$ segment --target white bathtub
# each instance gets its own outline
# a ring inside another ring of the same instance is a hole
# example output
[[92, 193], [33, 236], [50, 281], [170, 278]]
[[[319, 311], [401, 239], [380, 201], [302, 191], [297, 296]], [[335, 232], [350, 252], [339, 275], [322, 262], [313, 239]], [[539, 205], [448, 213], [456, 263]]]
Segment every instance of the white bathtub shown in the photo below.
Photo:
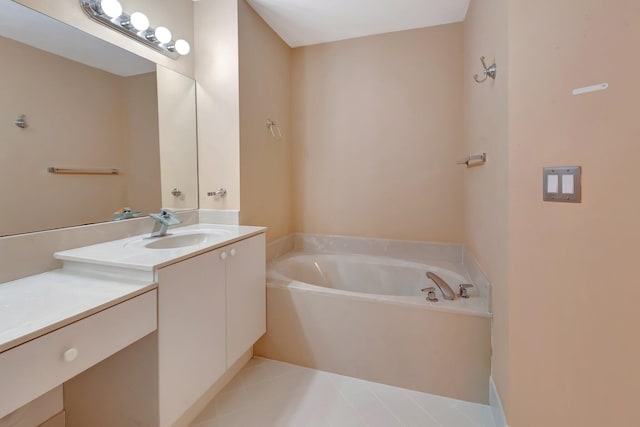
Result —
[[[256, 355], [364, 379], [480, 403], [488, 403], [490, 360], [491, 314], [489, 310], [489, 293], [485, 283], [470, 289], [470, 299], [445, 300], [437, 288], [438, 302], [428, 302], [422, 288], [436, 285], [426, 277], [427, 270], [438, 274], [457, 292], [459, 284], [472, 282], [464, 264], [461, 246], [389, 241], [339, 237], [312, 236], [313, 245], [308, 244], [310, 237], [301, 234], [295, 244], [297, 249], [270, 262], [267, 272], [267, 334], [253, 347]], [[399, 259], [400, 254], [410, 259]]]
[[[411, 304], [431, 309], [485, 317], [491, 317], [488, 301], [488, 293], [474, 287], [468, 289], [469, 299], [456, 297], [454, 301], [445, 300], [434, 282], [426, 277], [426, 272], [433, 272], [445, 280], [457, 294], [460, 284], [470, 284], [471, 280], [462, 266], [442, 261], [435, 261], [428, 264], [401, 260], [387, 257], [353, 254], [333, 254], [293, 252], [271, 263], [267, 272], [270, 286], [275, 287], [281, 286], [320, 292], [328, 292], [381, 301]], [[430, 302], [426, 300], [426, 294], [420, 290], [427, 287], [435, 287], [438, 302]]]

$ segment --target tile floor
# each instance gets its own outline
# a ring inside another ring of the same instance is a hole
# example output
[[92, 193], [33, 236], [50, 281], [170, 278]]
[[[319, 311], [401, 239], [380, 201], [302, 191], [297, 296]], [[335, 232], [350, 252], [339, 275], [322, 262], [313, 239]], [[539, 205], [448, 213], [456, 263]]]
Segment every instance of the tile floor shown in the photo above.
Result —
[[361, 380], [266, 359], [253, 358], [241, 371], [216, 397], [198, 417], [190, 427], [419, 427], [495, 427], [490, 408], [485, 405], [471, 403]]

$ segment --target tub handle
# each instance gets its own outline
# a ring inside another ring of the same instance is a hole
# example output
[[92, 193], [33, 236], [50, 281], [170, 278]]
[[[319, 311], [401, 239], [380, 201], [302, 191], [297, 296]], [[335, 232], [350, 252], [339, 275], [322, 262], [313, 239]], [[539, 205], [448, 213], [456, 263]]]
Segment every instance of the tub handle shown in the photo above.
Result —
[[468, 293], [467, 289], [474, 286], [475, 285], [469, 284], [461, 284], [459, 285], [460, 297], [463, 298], [467, 299], [470, 297]]
[[427, 292], [427, 295], [426, 300], [432, 302], [437, 302], [438, 300], [435, 293], [435, 287], [429, 287], [421, 289], [421, 292]]

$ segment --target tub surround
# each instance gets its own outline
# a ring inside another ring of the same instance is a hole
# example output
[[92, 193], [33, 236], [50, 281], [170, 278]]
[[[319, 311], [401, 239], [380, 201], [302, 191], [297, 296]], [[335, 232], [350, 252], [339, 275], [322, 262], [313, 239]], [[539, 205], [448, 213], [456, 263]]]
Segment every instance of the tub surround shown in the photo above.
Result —
[[308, 234], [296, 233], [294, 237], [294, 250], [301, 251], [343, 253], [383, 256], [419, 262], [430, 262], [435, 260], [446, 261], [453, 263], [461, 263], [463, 259], [463, 245], [450, 243], [439, 243], [420, 241], [383, 239], [330, 235]]
[[266, 258], [267, 264], [274, 260], [294, 250], [294, 236], [295, 235], [291, 234], [278, 239], [268, 244], [266, 250]]

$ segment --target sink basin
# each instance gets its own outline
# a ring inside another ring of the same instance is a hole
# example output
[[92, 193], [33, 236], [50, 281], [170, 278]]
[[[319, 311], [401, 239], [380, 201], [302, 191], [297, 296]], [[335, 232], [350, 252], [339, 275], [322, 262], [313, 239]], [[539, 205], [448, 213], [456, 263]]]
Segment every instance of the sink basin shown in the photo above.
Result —
[[204, 244], [215, 240], [219, 240], [220, 238], [229, 234], [228, 232], [221, 230], [214, 231], [209, 231], [170, 235], [155, 239], [144, 245], [147, 249], [172, 249]]

